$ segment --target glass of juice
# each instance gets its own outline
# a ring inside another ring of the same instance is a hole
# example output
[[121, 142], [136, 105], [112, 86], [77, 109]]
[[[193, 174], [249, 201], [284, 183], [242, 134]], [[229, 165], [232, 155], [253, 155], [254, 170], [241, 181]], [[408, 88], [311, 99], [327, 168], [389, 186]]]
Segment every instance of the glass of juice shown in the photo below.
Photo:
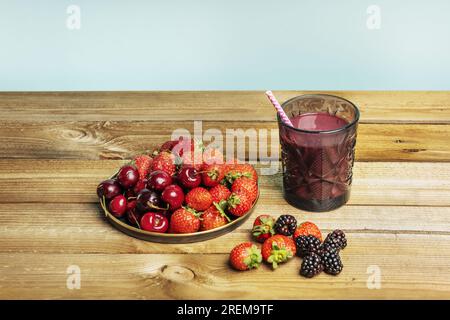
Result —
[[354, 161], [357, 127], [359, 116], [359, 111], [355, 104], [345, 99], [336, 96], [321, 94], [299, 96], [291, 99], [282, 104], [283, 109], [291, 121], [293, 126], [286, 124], [278, 117], [282, 157], [283, 183], [283, 191], [286, 201], [298, 208], [308, 211], [319, 212], [333, 210], [345, 204], [349, 199], [352, 180], [352, 169]]

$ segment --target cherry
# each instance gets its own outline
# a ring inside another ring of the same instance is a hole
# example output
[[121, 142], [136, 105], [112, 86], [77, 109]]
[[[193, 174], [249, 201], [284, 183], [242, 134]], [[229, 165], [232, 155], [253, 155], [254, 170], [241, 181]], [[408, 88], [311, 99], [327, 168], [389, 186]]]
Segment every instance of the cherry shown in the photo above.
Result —
[[143, 230], [154, 232], [158, 232], [163, 233], [167, 231], [169, 226], [169, 223], [167, 218], [161, 214], [153, 212], [148, 212], [143, 215], [140, 221], [140, 225]]
[[184, 167], [179, 171], [178, 178], [179, 182], [185, 187], [191, 189], [198, 187], [201, 183], [201, 176], [197, 170], [195, 168], [191, 167]]
[[156, 191], [163, 191], [168, 185], [172, 184], [172, 180], [171, 176], [167, 173], [163, 171], [158, 170], [153, 172], [152, 172], [148, 180], [148, 188], [152, 189]]
[[99, 198], [103, 198], [104, 197], [109, 200], [113, 198], [121, 193], [121, 188], [119, 183], [114, 179], [109, 179], [100, 183], [97, 188], [97, 194]]
[[118, 173], [117, 178], [119, 182], [123, 187], [127, 189], [131, 188], [136, 185], [139, 179], [139, 173], [135, 166], [129, 165], [125, 165], [120, 169]]
[[108, 207], [111, 214], [119, 218], [123, 216], [127, 209], [127, 201], [124, 195], [118, 195], [111, 200]]
[[136, 207], [137, 211], [142, 213], [150, 211], [159, 210], [167, 210], [167, 206], [166, 208], [161, 207], [163, 206], [159, 195], [154, 191], [153, 191], [146, 189], [142, 189], [138, 194], [136, 200]]
[[141, 217], [141, 215], [136, 212], [136, 200], [132, 200], [127, 203], [127, 208], [126, 213], [127, 219], [130, 224], [134, 226], [139, 226], [139, 222]]
[[173, 211], [181, 207], [184, 201], [184, 193], [181, 187], [177, 186], [179, 185], [172, 184], [165, 188], [163, 192], [162, 193], [162, 200], [165, 202], [169, 205], [169, 209]]
[[141, 190], [146, 188], [148, 181], [148, 180], [144, 178], [145, 179], [140, 179], [133, 188], [133, 192], [136, 194], [138, 194]]

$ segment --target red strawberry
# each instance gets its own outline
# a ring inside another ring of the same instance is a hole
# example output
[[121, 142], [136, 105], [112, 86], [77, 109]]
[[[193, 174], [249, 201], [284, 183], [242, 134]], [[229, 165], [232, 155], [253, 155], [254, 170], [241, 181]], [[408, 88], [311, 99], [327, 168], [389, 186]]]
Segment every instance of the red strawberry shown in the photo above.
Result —
[[228, 199], [228, 211], [234, 215], [239, 217], [244, 215], [245, 214], [251, 209], [253, 201], [251, 201], [251, 197], [243, 190], [241, 190], [237, 192], [233, 192]]
[[242, 271], [249, 270], [253, 268], [258, 268], [262, 261], [261, 250], [255, 245], [249, 242], [245, 242], [238, 245], [232, 249], [229, 260], [232, 267], [237, 270]]
[[220, 181], [224, 178], [224, 166], [220, 164], [204, 164], [201, 169], [202, 173], [202, 181], [204, 185], [208, 187], [212, 187], [218, 185]]
[[170, 221], [170, 233], [193, 233], [198, 231], [200, 227], [200, 223], [199, 214], [193, 210], [183, 207], [176, 210], [172, 215]]
[[213, 205], [208, 208], [208, 209], [204, 211], [201, 217], [201, 223], [200, 230], [203, 231], [212, 229], [220, 227], [228, 223], [230, 220], [223, 210], [219, 204], [215, 203], [213, 203]]
[[176, 169], [174, 161], [174, 156], [170, 152], [164, 151], [160, 153], [153, 159], [153, 161], [151, 167], [151, 171], [153, 171], [160, 170], [165, 172], [172, 176], [175, 172]]
[[256, 181], [258, 180], [258, 176], [256, 171], [252, 165], [248, 164], [234, 164], [228, 171], [226, 175], [226, 178], [229, 183], [233, 183], [237, 178], [244, 177], [250, 178]]
[[275, 234], [274, 227], [273, 229], [275, 222], [275, 218], [269, 215], [259, 215], [255, 220], [253, 225], [252, 234], [257, 242], [263, 243], [264, 241]]
[[274, 269], [278, 267], [278, 264], [284, 262], [296, 255], [296, 247], [294, 241], [290, 238], [286, 236], [282, 235], [274, 235], [265, 241], [262, 246], [262, 254], [263, 260], [271, 264]]
[[231, 191], [225, 186], [221, 184], [218, 184], [210, 189], [209, 191], [212, 197], [213, 202], [220, 203], [220, 201], [225, 200], [227, 200], [231, 193]]
[[150, 168], [153, 161], [153, 160], [150, 156], [146, 155], [139, 155], [134, 158], [134, 162], [136, 166], [139, 173], [139, 176], [141, 180], [147, 178], [149, 171]]
[[195, 209], [197, 211], [203, 211], [209, 208], [213, 202], [212, 197], [208, 190], [204, 188], [200, 187], [198, 187], [191, 190], [186, 194], [185, 201], [187, 205], [191, 208]]
[[293, 235], [294, 240], [295, 239], [299, 236], [303, 235], [304, 236], [310, 235], [314, 236], [321, 241], [322, 241], [322, 235], [320, 230], [317, 225], [311, 222], [307, 221], [299, 225], [295, 231]]
[[248, 194], [250, 197], [252, 202], [257, 199], [258, 193], [258, 186], [256, 181], [250, 178], [244, 177], [240, 177], [242, 178], [237, 178], [233, 183], [231, 189], [232, 192], [237, 192], [241, 190], [245, 190]]

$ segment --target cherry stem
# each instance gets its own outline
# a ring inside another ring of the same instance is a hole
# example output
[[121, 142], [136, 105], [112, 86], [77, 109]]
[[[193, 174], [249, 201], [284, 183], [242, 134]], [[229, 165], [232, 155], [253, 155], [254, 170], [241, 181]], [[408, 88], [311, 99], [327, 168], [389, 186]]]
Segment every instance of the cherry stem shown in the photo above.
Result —
[[153, 204], [148, 201], [147, 204], [150, 208], [158, 210], [160, 210], [164, 211], [169, 209], [169, 206], [168, 203], [166, 208], [162, 208], [157, 206]]

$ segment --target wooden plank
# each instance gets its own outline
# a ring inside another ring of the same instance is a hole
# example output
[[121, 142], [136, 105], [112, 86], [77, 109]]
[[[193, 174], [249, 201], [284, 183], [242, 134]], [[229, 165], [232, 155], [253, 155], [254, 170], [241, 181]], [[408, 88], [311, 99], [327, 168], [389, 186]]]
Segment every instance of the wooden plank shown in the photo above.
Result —
[[264, 213], [269, 213], [275, 216], [282, 214], [292, 214], [300, 221], [314, 221], [325, 234], [336, 228], [343, 229], [346, 233], [350, 244], [362, 234], [403, 234], [418, 235], [437, 234], [450, 236], [450, 207], [351, 206], [345, 206], [331, 213], [304, 213], [286, 205], [265, 205], [262, 198], [253, 214], [245, 224], [233, 232], [218, 238], [196, 244], [161, 244], [151, 243], [132, 238], [113, 228], [103, 217], [98, 206], [94, 204], [36, 203], [21, 203], [2, 204], [0, 208], [0, 253], [122, 253], [228, 253], [234, 244], [250, 240], [250, 232], [255, 216]]
[[[9, 203], [40, 202], [62, 203], [79, 202], [85, 203], [97, 201], [95, 191], [97, 184], [115, 172], [124, 161], [116, 160], [89, 161], [85, 160], [0, 160], [0, 202]], [[355, 162], [353, 188], [349, 204], [357, 205], [450, 206], [450, 163], [441, 163]], [[285, 203], [281, 193], [281, 174], [269, 176], [262, 176], [260, 180], [261, 194], [265, 204], [276, 205]]]
[[[170, 139], [172, 132], [176, 129], [183, 128], [194, 134], [193, 121], [175, 121], [171, 122], [147, 121], [131, 122], [127, 121], [87, 122], [31, 122], [27, 123], [6, 121], [0, 123], [0, 136], [2, 140], [0, 147], [0, 158], [7, 159], [15, 158], [40, 159], [126, 159], [145, 150], [152, 150], [158, 147], [162, 142]], [[450, 134], [450, 125], [386, 124], [363, 124], [359, 125], [356, 153], [357, 160], [362, 161], [450, 161], [450, 150], [447, 139]], [[225, 138], [227, 130], [253, 130], [256, 137], [261, 130], [275, 130], [276, 139], [267, 138], [269, 152], [273, 144], [275, 151], [279, 146], [277, 122], [233, 122], [207, 121], [202, 124], [203, 132], [209, 129], [218, 129]], [[271, 154], [261, 154], [260, 158], [265, 159]], [[246, 153], [250, 144], [246, 141]]]
[[[41, 121], [71, 121], [75, 119], [79, 121], [100, 121], [123, 120], [135, 121], [144, 120], [206, 120], [239, 121], [245, 119], [251, 119], [255, 121], [272, 121], [276, 118], [273, 109], [262, 91], [248, 91], [162, 92], [155, 91], [151, 92], [0, 92], [0, 120]], [[450, 123], [450, 91], [329, 91], [324, 93], [334, 94], [348, 99], [354, 102], [361, 108], [361, 122], [395, 122]], [[298, 95], [308, 93], [315, 93], [310, 91], [274, 91], [281, 102]]]
[[[43, 299], [79, 298], [88, 299], [206, 299], [319, 299], [337, 298], [348, 299], [380, 298], [387, 299], [450, 299], [450, 236], [371, 235], [355, 235], [351, 245], [341, 253], [342, 259], [345, 266], [343, 272], [337, 277], [322, 274], [312, 280], [303, 278], [298, 275], [301, 260], [296, 258], [272, 272], [267, 266], [244, 273], [231, 271], [227, 263], [228, 254], [138, 254], [103, 255], [95, 254], [0, 254], [1, 282], [0, 298]], [[81, 273], [81, 288], [77, 290], [70, 290], [66, 288], [67, 275], [66, 270], [71, 265], [79, 266]], [[376, 267], [381, 271], [381, 289], [368, 289], [367, 285], [370, 269]], [[267, 277], [276, 285], [267, 290]]]

